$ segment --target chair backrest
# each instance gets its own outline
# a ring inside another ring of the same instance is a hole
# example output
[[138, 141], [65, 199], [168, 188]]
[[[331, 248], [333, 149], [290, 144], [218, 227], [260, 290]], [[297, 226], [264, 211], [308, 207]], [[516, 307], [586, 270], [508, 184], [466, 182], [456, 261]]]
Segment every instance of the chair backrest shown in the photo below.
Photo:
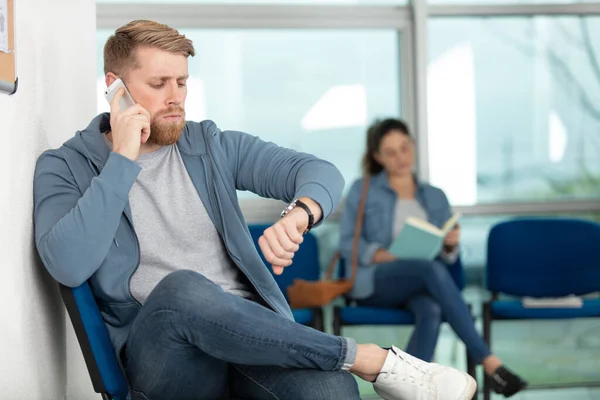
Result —
[[60, 284], [60, 291], [80, 345], [94, 389], [98, 393], [108, 394], [114, 400], [125, 400], [128, 393], [128, 385], [122, 373], [105, 325], [96, 302], [89, 286], [87, 282], [76, 288], [71, 288]]
[[572, 294], [579, 295], [600, 291], [600, 225], [587, 220], [543, 217], [545, 218], [521, 218], [502, 222], [492, 227], [488, 239], [486, 282], [487, 290], [516, 296], [549, 297], [560, 297]]
[[[466, 282], [464, 270], [460, 255], [456, 261], [452, 264], [448, 266], [448, 270], [453, 280], [457, 286], [461, 290], [465, 288]], [[346, 277], [346, 264], [345, 260], [341, 258], [339, 263], [338, 270], [338, 277]]]
[[[274, 275], [275, 280], [283, 293], [287, 297], [287, 287], [292, 284], [294, 279], [299, 278], [307, 280], [318, 280], [320, 277], [320, 272], [319, 255], [317, 239], [315, 235], [310, 232], [304, 235], [304, 240], [299, 249], [294, 256], [292, 266], [285, 269], [284, 273], [280, 275]], [[271, 266], [266, 261], [262, 253], [258, 244], [258, 240], [266, 229], [272, 225], [264, 225], [249, 225], [250, 233], [263, 261], [268, 267], [271, 272], [273, 272]]]

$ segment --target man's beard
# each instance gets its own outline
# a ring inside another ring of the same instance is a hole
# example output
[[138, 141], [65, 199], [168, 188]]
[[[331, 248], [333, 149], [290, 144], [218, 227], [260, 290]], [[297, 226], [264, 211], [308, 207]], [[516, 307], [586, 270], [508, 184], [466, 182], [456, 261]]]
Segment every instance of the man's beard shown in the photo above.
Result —
[[[151, 132], [147, 142], [162, 146], [167, 146], [176, 143], [180, 137], [186, 124], [185, 117], [185, 111], [179, 107], [173, 107], [155, 114], [151, 121]], [[181, 119], [176, 122], [157, 122], [160, 117], [165, 115], [169, 115], [172, 114], [177, 114], [181, 115]]]

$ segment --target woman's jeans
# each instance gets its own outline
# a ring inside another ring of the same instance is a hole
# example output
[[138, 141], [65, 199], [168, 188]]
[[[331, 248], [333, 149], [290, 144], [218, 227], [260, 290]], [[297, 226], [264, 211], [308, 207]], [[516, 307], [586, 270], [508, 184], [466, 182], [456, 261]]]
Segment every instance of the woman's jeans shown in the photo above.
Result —
[[415, 327], [406, 351], [410, 354], [426, 361], [431, 361], [438, 338], [441, 322], [446, 320], [466, 346], [470, 355], [475, 362], [479, 363], [491, 354], [488, 347], [475, 328], [472, 316], [463, 300], [460, 292], [449, 273], [445, 264], [437, 261], [400, 260], [376, 265], [375, 278], [375, 290], [373, 295], [365, 299], [356, 300], [360, 306], [387, 307], [405, 307], [415, 315]]
[[205, 399], [214, 400], [227, 398], [260, 399], [360, 400], [358, 388], [354, 377], [347, 370], [355, 361], [357, 346], [353, 340], [330, 335], [296, 323], [255, 302], [225, 292], [218, 286], [196, 272], [182, 270], [170, 274], [159, 283], [150, 295], [133, 324], [125, 349], [125, 366], [134, 399], [168, 400]]

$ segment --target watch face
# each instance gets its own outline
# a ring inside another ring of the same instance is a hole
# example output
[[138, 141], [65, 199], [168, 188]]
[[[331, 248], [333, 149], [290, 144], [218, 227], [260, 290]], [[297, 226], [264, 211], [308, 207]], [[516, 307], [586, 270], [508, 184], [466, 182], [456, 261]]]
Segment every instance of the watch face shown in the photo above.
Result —
[[281, 216], [282, 217], [284, 216], [294, 208], [295, 208], [297, 204], [296, 205], [296, 200], [295, 200], [291, 203], [282, 211]]

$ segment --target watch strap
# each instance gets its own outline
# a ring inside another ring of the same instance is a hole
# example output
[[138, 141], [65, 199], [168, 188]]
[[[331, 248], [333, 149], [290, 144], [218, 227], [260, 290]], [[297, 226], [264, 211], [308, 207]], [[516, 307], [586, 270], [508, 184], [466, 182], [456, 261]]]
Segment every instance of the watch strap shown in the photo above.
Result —
[[312, 228], [314, 225], [314, 216], [308, 205], [300, 200], [297, 199], [295, 202], [296, 206], [297, 206], [305, 210], [308, 215], [308, 225], [306, 230], [304, 234], [308, 233]]

